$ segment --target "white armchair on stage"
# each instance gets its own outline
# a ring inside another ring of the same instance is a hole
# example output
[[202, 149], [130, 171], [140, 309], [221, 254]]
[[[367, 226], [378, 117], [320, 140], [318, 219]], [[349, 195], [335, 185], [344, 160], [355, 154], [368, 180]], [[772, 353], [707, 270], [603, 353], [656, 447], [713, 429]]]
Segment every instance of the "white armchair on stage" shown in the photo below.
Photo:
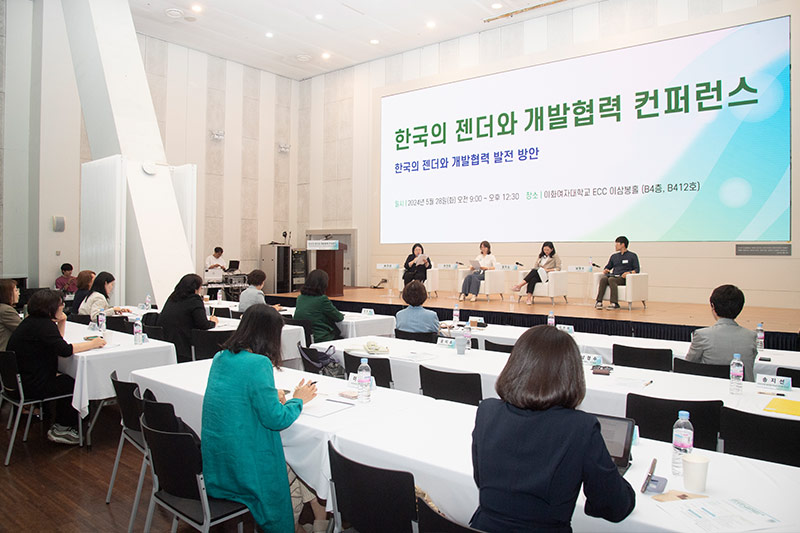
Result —
[[[626, 285], [618, 287], [618, 300], [621, 302], [628, 302], [628, 309], [632, 309], [632, 302], [641, 301], [646, 309], [646, 301], [648, 298], [649, 277], [647, 273], [638, 273], [636, 274], [628, 274], [626, 277]], [[605, 275], [601, 272], [596, 272], [593, 277], [592, 294], [592, 298], [596, 297], [601, 277]], [[610, 299], [610, 288], [607, 288], [603, 296], [603, 300]]]
[[[491, 294], [500, 294], [502, 300], [504, 299], [503, 294], [507, 289], [506, 278], [506, 271], [500, 270], [487, 270], [485, 273], [485, 278], [480, 285], [479, 294], [486, 296], [488, 302]], [[472, 272], [470, 269], [462, 268], [458, 270], [456, 293], [460, 295], [463, 286], [463, 282], [466, 276]]]
[[[563, 297], [566, 303], [568, 303], [567, 297], [568, 289], [568, 272], [564, 271], [554, 271], [548, 273], [548, 281], [544, 283], [540, 282], [536, 284], [533, 294], [534, 297], [549, 297], [553, 306], [556, 297]], [[527, 285], [523, 285], [517, 295], [517, 301], [524, 297], [527, 297]], [[521, 283], [530, 270], [518, 271], [517, 283]], [[595, 293], [597, 288], [595, 285]]]
[[[439, 269], [434, 266], [427, 270], [426, 279], [424, 283], [429, 296], [433, 294], [438, 298], [439, 280]], [[404, 287], [403, 275], [405, 270], [402, 268], [395, 270], [395, 278], [393, 284], [401, 293]]]

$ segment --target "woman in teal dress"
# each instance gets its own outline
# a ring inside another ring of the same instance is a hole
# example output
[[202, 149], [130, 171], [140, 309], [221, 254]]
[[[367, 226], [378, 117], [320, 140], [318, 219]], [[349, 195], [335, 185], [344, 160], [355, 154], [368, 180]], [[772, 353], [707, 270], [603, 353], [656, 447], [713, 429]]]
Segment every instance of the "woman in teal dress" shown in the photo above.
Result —
[[336, 323], [344, 320], [344, 315], [336, 309], [325, 293], [328, 286], [329, 277], [325, 271], [317, 269], [308, 274], [300, 295], [297, 297], [294, 318], [298, 319], [311, 320], [312, 328], [315, 342], [327, 342], [342, 337]]
[[289, 401], [275, 387], [273, 367], [280, 370], [282, 317], [272, 308], [265, 305], [256, 305], [247, 309], [237, 330], [223, 346], [223, 350], [214, 357], [203, 402], [201, 441], [205, 482], [209, 496], [240, 502], [248, 507], [260, 528], [267, 533], [293, 533], [295, 529], [289, 482], [280, 433], [297, 419], [304, 405], [316, 396], [316, 385], [301, 380]]

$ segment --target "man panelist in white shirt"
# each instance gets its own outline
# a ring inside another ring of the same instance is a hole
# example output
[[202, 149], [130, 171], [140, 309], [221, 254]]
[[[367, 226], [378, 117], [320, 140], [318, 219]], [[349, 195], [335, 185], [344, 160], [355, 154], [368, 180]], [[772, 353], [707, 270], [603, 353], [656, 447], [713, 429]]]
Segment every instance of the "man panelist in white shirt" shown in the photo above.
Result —
[[213, 254], [208, 256], [205, 261], [205, 270], [209, 270], [218, 268], [222, 269], [226, 269], [226, 260], [222, 257], [223, 253], [223, 247], [215, 247]]

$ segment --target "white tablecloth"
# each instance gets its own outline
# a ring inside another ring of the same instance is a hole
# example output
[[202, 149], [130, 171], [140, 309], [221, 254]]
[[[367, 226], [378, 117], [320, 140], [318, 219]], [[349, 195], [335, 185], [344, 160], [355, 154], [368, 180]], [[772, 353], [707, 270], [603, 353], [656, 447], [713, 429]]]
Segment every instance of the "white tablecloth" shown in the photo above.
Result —
[[[281, 344], [283, 360], [290, 366], [294, 366], [301, 369], [300, 355], [297, 346], [298, 341], [302, 346], [306, 346], [304, 331], [301, 326], [289, 325], [284, 325], [281, 334]], [[218, 323], [215, 329], [222, 331], [235, 331], [240, 323], [240, 319], [222, 318], [218, 318]]]
[[[754, 383], [743, 383], [743, 395], [733, 395], [729, 394], [729, 382], [722, 379], [617, 366], [610, 376], [592, 374], [590, 367], [584, 366], [587, 392], [581, 409], [591, 412], [616, 416], [625, 416], [626, 395], [631, 392], [656, 397], [689, 400], [722, 400], [728, 407], [758, 414], [794, 419], [791, 415], [782, 415], [763, 411], [764, 407], [774, 396], [757, 394]], [[389, 354], [369, 357], [389, 357], [395, 389], [411, 392], [419, 392], [419, 364], [439, 370], [481, 374], [483, 398], [497, 397], [494, 386], [497, 378], [507, 362], [509, 354], [479, 350], [468, 350], [465, 355], [457, 355], [454, 348], [402, 339], [378, 337], [364, 337], [313, 344], [315, 348], [324, 351], [332, 344], [336, 349], [334, 356], [339, 362], [343, 362], [343, 352], [366, 356], [364, 345], [371, 341], [389, 348]], [[787, 398], [800, 401], [800, 391], [794, 390], [787, 394]]]
[[[88, 414], [89, 401], [115, 397], [115, 392], [109, 376], [115, 369], [120, 380], [128, 380], [133, 370], [164, 365], [174, 365], [177, 361], [174, 346], [170, 343], [152, 340], [140, 345], [134, 345], [134, 336], [114, 331], [106, 331], [107, 346], [76, 354], [68, 358], [59, 358], [59, 371], [75, 378], [72, 406], [84, 417]], [[93, 334], [87, 326], [67, 321], [64, 339], [70, 343], [83, 342], [86, 335]]]
[[[330, 499], [327, 441], [331, 440], [340, 452], [360, 462], [375, 466], [405, 470], [414, 474], [416, 484], [428, 492], [444, 513], [465, 525], [478, 505], [478, 491], [472, 477], [471, 438], [476, 408], [387, 389], [378, 388], [370, 404], [355, 404], [352, 408], [321, 418], [304, 413], [281, 434], [287, 462], [323, 498]], [[800, 508], [794, 502], [800, 487], [800, 469], [792, 467], [703, 451], [711, 458], [706, 496], [722, 498], [739, 498], [780, 520], [782, 526], [776, 531], [797, 531], [800, 527]], [[197, 431], [201, 432], [202, 402], [211, 361], [205, 361], [135, 371], [131, 377], [143, 388], [150, 388], [160, 400], [174, 403], [177, 414]], [[648, 495], [642, 495], [637, 491], [637, 508], [624, 522], [615, 524], [588, 517], [583, 512], [583, 496], [579, 496], [572, 524], [575, 531], [688, 531], [688, 526], [670, 519]], [[656, 474], [668, 478], [668, 489], [684, 490], [682, 480], [670, 474], [671, 448], [669, 444], [643, 440], [633, 448], [634, 463], [625, 476], [635, 489], [639, 488], [652, 458], [659, 458]], [[302, 378], [311, 378], [310, 374], [287, 369], [276, 373], [276, 385], [290, 390]], [[348, 386], [344, 381], [314, 375], [322, 395], [334, 395]], [[326, 396], [321, 396], [307, 405], [308, 412]]]

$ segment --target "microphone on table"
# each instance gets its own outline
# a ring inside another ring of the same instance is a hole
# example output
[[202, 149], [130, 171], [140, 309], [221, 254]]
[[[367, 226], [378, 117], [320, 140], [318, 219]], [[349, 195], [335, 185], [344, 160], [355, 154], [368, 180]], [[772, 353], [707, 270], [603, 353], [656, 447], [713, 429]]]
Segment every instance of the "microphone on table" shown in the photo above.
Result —
[[602, 268], [601, 266], [595, 263], [591, 263], [592, 266], [596, 268]]
[[464, 263], [463, 263], [459, 261], [454, 262], [458, 265], [463, 266], [464, 266]]
[[525, 266], [523, 264], [519, 262], [515, 262], [515, 265], [523, 267]]

